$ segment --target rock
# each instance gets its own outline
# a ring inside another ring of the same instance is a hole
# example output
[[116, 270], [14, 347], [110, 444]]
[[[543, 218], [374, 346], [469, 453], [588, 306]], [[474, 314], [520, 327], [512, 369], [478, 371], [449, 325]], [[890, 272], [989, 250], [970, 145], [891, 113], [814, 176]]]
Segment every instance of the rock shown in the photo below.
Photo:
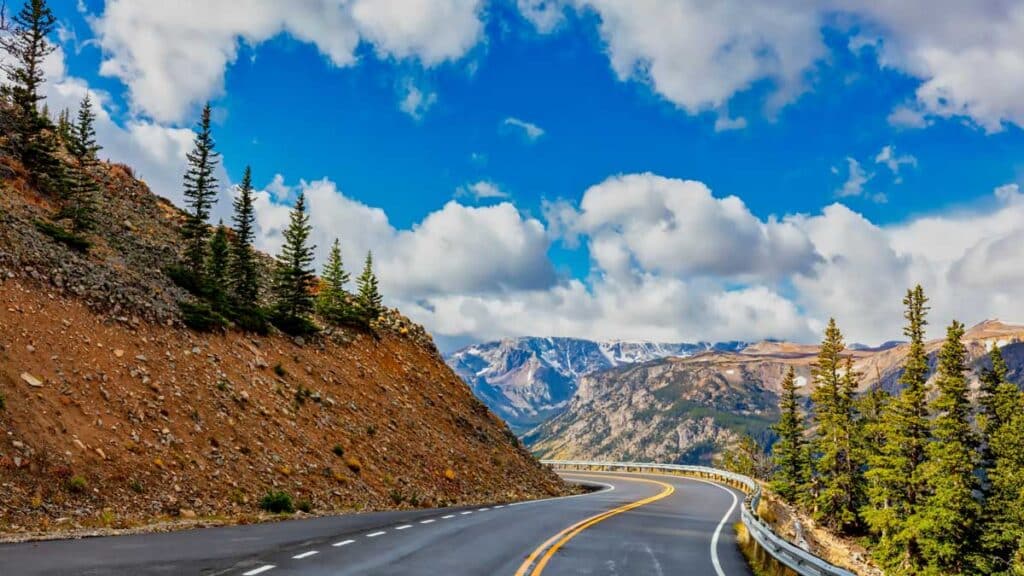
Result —
[[125, 354], [125, 351], [121, 349], [115, 349], [113, 352], [115, 356], [115, 357], [120, 358]]
[[195, 511], [188, 509], [180, 509], [179, 512], [180, 517], [186, 519], [194, 519], [198, 516]]
[[16, 441], [12, 441], [12, 446], [15, 448], [20, 450], [25, 448], [25, 444], [19, 441], [15, 440]]
[[32, 345], [31, 344], [26, 346], [26, 350], [30, 353], [34, 353], [36, 350], [36, 348]]
[[141, 354], [135, 357], [136, 360], [143, 363], [147, 362], [147, 359], [145, 355], [141, 355]]
[[95, 451], [102, 459], [106, 460], [107, 458], [104, 452], [101, 448], [96, 448]]
[[80, 449], [84, 451], [87, 450], [86, 446], [77, 438], [73, 438], [73, 443]]
[[24, 371], [20, 376], [22, 380], [28, 384], [29, 386], [38, 388], [43, 386], [43, 382], [39, 379]]

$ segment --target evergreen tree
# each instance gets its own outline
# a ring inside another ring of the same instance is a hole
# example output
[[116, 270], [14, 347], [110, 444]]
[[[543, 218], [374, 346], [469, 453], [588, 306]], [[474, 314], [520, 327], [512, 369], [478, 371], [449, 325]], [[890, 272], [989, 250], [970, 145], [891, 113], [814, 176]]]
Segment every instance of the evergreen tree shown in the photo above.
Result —
[[972, 427], [966, 374], [967, 351], [962, 341], [964, 325], [955, 320], [947, 330], [947, 337], [939, 356], [937, 387], [939, 393], [932, 403], [931, 408], [935, 415], [931, 422], [932, 441], [926, 447], [927, 459], [923, 467], [928, 487], [920, 514], [920, 549], [926, 564], [925, 574], [954, 575], [970, 573], [973, 569], [969, 561], [975, 540], [977, 524], [981, 512], [980, 505], [973, 495], [979, 484], [975, 473], [978, 463], [978, 442]]
[[[883, 418], [892, 399], [889, 393], [880, 387], [876, 386], [861, 396], [857, 401], [857, 411], [859, 418], [857, 429], [857, 443], [861, 452], [860, 461], [870, 465], [880, 456], [882, 447], [887, 441]], [[878, 381], [882, 381], [879, 376]]]
[[43, 132], [51, 125], [48, 116], [41, 113], [39, 104], [46, 98], [41, 92], [41, 87], [45, 80], [44, 61], [57, 47], [48, 40], [58, 21], [44, 0], [27, 0], [12, 20], [8, 33], [0, 36], [0, 47], [10, 58], [0, 60], [0, 68], [8, 78], [11, 84], [4, 87], [5, 97], [13, 105], [12, 130], [8, 137], [23, 164], [30, 172], [37, 183], [40, 175], [50, 175], [57, 161], [53, 154], [52, 144]]
[[278, 323], [287, 331], [305, 331], [308, 324], [308, 316], [313, 310], [314, 304], [312, 291], [317, 280], [312, 268], [314, 247], [308, 244], [311, 228], [308, 215], [305, 211], [305, 200], [304, 193], [300, 193], [290, 216], [290, 223], [284, 234], [284, 243], [278, 261], [274, 284], [275, 308]]
[[842, 335], [833, 318], [826, 329], [825, 336], [812, 372], [816, 386], [812, 394], [817, 431], [814, 441], [815, 467], [821, 487], [814, 496], [813, 513], [817, 519], [833, 530], [848, 532], [856, 526], [863, 488], [860, 463], [856, 460], [859, 454], [854, 446], [856, 418], [853, 402], [857, 384], [857, 376], [852, 367], [852, 361], [843, 359], [844, 344]]
[[344, 286], [349, 280], [349, 275], [344, 269], [341, 254], [339, 241], [335, 239], [321, 277], [320, 291], [317, 297], [316, 307], [319, 314], [331, 321], [337, 323], [345, 321], [351, 317], [349, 302]]
[[209, 254], [209, 260], [207, 266], [207, 291], [212, 305], [216, 311], [223, 311], [227, 308], [229, 252], [229, 245], [227, 229], [221, 221], [217, 227], [210, 241]]
[[72, 122], [70, 118], [70, 112], [65, 107], [58, 116], [57, 131], [58, 135], [61, 141], [66, 147], [70, 147], [73, 137], [74, 124]]
[[232, 291], [237, 304], [244, 307], [255, 307], [258, 302], [258, 272], [255, 253], [253, 249], [255, 219], [253, 203], [253, 192], [251, 168], [247, 165], [237, 196], [233, 202], [234, 214], [233, 220], [235, 233], [232, 244], [231, 275]]
[[378, 281], [373, 271], [373, 262], [372, 253], [368, 251], [363, 271], [357, 280], [357, 286], [358, 290], [357, 299], [357, 306], [360, 314], [367, 323], [378, 318], [383, 310], [382, 301], [382, 297], [378, 288]]
[[200, 282], [204, 277], [204, 264], [209, 232], [207, 221], [216, 196], [217, 179], [214, 175], [218, 154], [214, 149], [215, 144], [211, 132], [211, 109], [208, 102], [203, 109], [198, 132], [195, 136], [193, 150], [187, 154], [188, 168], [184, 178], [184, 194], [188, 210], [187, 219], [183, 228], [183, 233], [186, 243], [186, 260], [192, 272]]
[[796, 392], [796, 377], [794, 368], [790, 367], [782, 383], [782, 394], [780, 400], [780, 421], [772, 428], [779, 437], [772, 449], [773, 462], [775, 467], [772, 484], [773, 489], [787, 501], [793, 502], [806, 482], [805, 473], [807, 469], [804, 462], [805, 452], [805, 443], [804, 434], [805, 430], [804, 417], [800, 409], [799, 402]]
[[921, 502], [927, 491], [926, 477], [923, 465], [926, 460], [926, 447], [930, 438], [929, 415], [926, 400], [929, 369], [924, 337], [928, 307], [923, 289], [919, 285], [907, 292], [904, 299], [906, 326], [903, 333], [910, 340], [908, 353], [900, 379], [903, 389], [890, 403], [883, 416], [882, 425], [886, 440], [867, 470], [869, 506], [863, 510], [864, 519], [878, 539], [873, 554], [892, 576], [918, 574], [923, 568], [920, 544], [920, 522]]
[[991, 456], [988, 449], [991, 439], [1000, 428], [1010, 420], [1019, 408], [1019, 389], [1008, 380], [1008, 367], [998, 346], [993, 343], [989, 355], [991, 366], [984, 369], [980, 377], [978, 425], [982, 435], [984, 450], [983, 464], [987, 469], [991, 463]]
[[745, 433], [737, 443], [726, 448], [723, 452], [720, 464], [721, 468], [758, 479], [766, 478], [770, 469], [770, 462], [763, 449], [751, 435]]
[[69, 151], [75, 160], [75, 165], [66, 169], [68, 174], [64, 197], [64, 203], [59, 217], [70, 219], [75, 233], [91, 229], [94, 225], [100, 187], [90, 173], [97, 163], [96, 153], [102, 148], [96, 143], [94, 124], [95, 115], [92, 109], [91, 100], [88, 93], [81, 102], [77, 122], [69, 125], [70, 137], [68, 144]]

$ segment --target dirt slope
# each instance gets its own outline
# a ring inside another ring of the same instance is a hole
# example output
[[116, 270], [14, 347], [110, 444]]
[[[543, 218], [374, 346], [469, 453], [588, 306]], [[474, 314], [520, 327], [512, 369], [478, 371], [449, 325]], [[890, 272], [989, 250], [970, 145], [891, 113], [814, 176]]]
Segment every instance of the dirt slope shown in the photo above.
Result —
[[76, 253], [39, 232], [33, 222], [55, 212], [53, 201], [27, 187], [19, 168], [6, 160], [0, 190], [0, 484], [0, 536], [78, 528], [135, 526], [163, 519], [246, 520], [258, 514], [257, 501], [271, 489], [285, 490], [320, 512], [484, 502], [564, 494], [565, 486], [525, 452], [506, 426], [473, 397], [466, 385], [444, 364], [427, 333], [394, 311], [388, 311], [375, 334], [340, 329], [308, 343], [278, 335], [259, 337], [244, 333], [198, 334], [181, 326], [176, 301], [187, 296], [162, 274], [161, 264], [174, 256], [180, 213], [134, 178], [125, 167], [103, 165], [96, 175], [105, 185], [104, 209], [89, 254]]

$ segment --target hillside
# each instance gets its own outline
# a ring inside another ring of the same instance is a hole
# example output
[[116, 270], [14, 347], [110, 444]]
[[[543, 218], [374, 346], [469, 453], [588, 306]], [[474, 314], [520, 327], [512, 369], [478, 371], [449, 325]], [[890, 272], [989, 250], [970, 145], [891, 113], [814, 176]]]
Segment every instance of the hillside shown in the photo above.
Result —
[[[817, 346], [778, 342], [760, 342], [737, 352], [709, 352], [686, 358], [667, 358], [595, 373], [581, 379], [578, 392], [565, 411], [526, 434], [523, 438], [535, 453], [547, 458], [586, 458], [674, 462], [709, 462], [722, 447], [744, 433], [767, 437], [769, 425], [776, 419], [778, 395], [784, 374], [791, 365], [796, 371], [801, 395], [811, 393], [811, 366], [817, 356]], [[977, 386], [977, 371], [987, 364], [986, 352], [994, 342], [1001, 346], [1015, 382], [1024, 382], [1024, 327], [989, 320], [970, 329], [964, 338], [974, 370], [972, 386]], [[908, 348], [904, 343], [880, 347], [851, 349], [857, 371], [862, 374], [861, 391], [878, 386], [894, 392]], [[937, 340], [927, 343], [933, 367], [941, 341]]]
[[177, 302], [189, 297], [161, 271], [177, 258], [181, 212], [133, 177], [130, 168], [100, 163], [91, 174], [102, 183], [102, 208], [87, 254], [71, 249], [37, 227], [57, 211], [54, 199], [29, 187], [21, 166], [0, 156], [0, 430], [0, 534], [50, 533], [55, 530], [131, 527], [168, 519], [214, 522], [250, 520], [259, 515], [257, 503], [269, 490], [285, 490], [317, 513], [499, 501], [557, 495], [567, 489], [524, 450], [505, 425], [472, 395], [464, 383], [445, 365], [426, 331], [389, 309], [373, 331], [331, 328], [316, 338], [290, 338], [277, 333], [261, 336], [234, 331], [201, 335], [182, 326]]
[[744, 346], [740, 343], [712, 344], [665, 343], [614, 341], [594, 341], [571, 338], [550, 338], [524, 337], [478, 344], [464, 348], [447, 356], [446, 360], [453, 370], [469, 384], [475, 394], [500, 416], [517, 432], [524, 432], [562, 411], [576, 393], [579, 380], [582, 376], [615, 367], [669, 357], [683, 357], [711, 349], [736, 350]]

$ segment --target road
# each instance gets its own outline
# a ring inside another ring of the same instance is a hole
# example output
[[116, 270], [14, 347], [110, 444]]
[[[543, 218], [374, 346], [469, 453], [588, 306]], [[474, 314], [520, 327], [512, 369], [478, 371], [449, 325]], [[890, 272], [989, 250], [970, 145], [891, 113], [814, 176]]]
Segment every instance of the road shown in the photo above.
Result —
[[686, 574], [692, 576], [747, 576], [751, 573], [737, 550], [732, 526], [739, 518], [742, 494], [722, 486], [693, 479], [656, 475], [566, 472], [567, 480], [600, 484], [603, 490], [580, 496], [483, 507], [372, 513], [168, 533], [0, 545], [0, 574], [13, 576], [188, 575], [274, 576], [415, 575], [529, 576]]

